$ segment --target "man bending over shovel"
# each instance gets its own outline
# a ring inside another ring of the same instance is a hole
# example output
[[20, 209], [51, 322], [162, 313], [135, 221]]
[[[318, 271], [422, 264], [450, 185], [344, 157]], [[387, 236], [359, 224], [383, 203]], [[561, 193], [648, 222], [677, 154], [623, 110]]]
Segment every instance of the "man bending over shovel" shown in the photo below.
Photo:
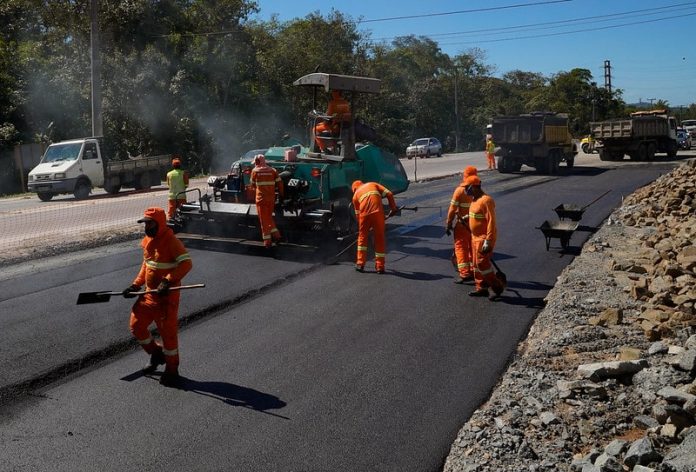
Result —
[[[181, 280], [192, 268], [191, 259], [183, 244], [166, 224], [166, 214], [162, 208], [153, 207], [145, 210], [144, 215], [138, 222], [145, 224], [145, 235], [141, 243], [143, 250], [143, 261], [139, 272], [132, 284], [122, 292], [125, 298], [136, 297], [133, 293], [139, 291], [143, 283], [147, 289], [157, 292], [140, 295], [132, 308], [130, 323], [131, 332], [137, 341], [150, 356], [150, 362], [142, 369], [146, 373], [153, 373], [159, 365], [165, 364], [165, 370], [160, 379], [160, 384], [167, 386], [176, 386], [179, 382], [178, 367], [179, 363], [178, 340], [178, 311], [180, 295], [178, 291], [168, 289], [180, 285]], [[157, 344], [151, 334], [149, 327], [154, 321], [162, 338], [162, 345]]]

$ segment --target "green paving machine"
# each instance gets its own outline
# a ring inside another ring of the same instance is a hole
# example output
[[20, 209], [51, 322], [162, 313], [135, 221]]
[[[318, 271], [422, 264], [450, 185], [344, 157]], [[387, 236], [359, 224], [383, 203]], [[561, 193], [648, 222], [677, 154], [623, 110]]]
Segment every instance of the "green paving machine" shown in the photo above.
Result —
[[[195, 189], [187, 191], [187, 201], [194, 194], [195, 200], [189, 201], [180, 208], [172, 225], [176, 231], [188, 233], [203, 233], [240, 238], [259, 239], [258, 220], [253, 191], [248, 187], [255, 153], [264, 153], [267, 164], [277, 170], [284, 186], [284, 199], [277, 196], [274, 215], [276, 223], [285, 239], [300, 238], [308, 232], [329, 233], [338, 237], [354, 232], [356, 224], [352, 200], [351, 184], [356, 180], [379, 182], [396, 194], [406, 191], [410, 183], [403, 166], [395, 155], [379, 148], [372, 142], [377, 135], [373, 129], [355, 118], [357, 101], [380, 92], [380, 80], [373, 78], [321, 73], [312, 73], [297, 79], [293, 85], [311, 90], [313, 97], [313, 109], [308, 116], [307, 144], [297, 143], [250, 152], [232, 164], [229, 175], [221, 177], [209, 177], [207, 194]], [[350, 112], [337, 121], [336, 116], [316, 112], [320, 94], [329, 95], [337, 91], [350, 103]], [[319, 133], [320, 123], [332, 123], [333, 134]]]

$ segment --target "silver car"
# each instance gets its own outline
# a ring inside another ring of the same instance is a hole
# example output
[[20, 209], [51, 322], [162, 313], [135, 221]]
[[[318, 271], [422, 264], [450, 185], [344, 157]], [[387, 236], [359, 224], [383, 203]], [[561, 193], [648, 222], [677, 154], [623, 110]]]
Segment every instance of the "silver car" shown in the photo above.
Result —
[[409, 160], [414, 157], [427, 158], [433, 156], [442, 156], [442, 145], [438, 139], [433, 137], [428, 138], [419, 138], [409, 145], [406, 149], [406, 156]]

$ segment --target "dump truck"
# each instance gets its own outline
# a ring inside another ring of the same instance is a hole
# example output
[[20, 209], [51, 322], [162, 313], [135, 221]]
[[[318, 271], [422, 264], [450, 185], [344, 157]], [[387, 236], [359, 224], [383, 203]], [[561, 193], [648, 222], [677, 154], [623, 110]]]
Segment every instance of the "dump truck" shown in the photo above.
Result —
[[523, 164], [536, 169], [539, 173], [548, 174], [557, 174], [559, 170], [559, 164], [564, 161], [568, 169], [572, 169], [577, 151], [577, 146], [573, 141], [568, 126], [568, 114], [545, 112], [534, 112], [515, 116], [502, 116], [493, 118], [491, 129], [492, 138], [496, 147], [497, 163], [498, 172], [507, 173], [519, 171]]
[[146, 189], [161, 183], [171, 165], [171, 155], [164, 155], [132, 158], [125, 160], [110, 160], [102, 153], [98, 138], [81, 138], [54, 143], [48, 146], [39, 164], [29, 172], [27, 185], [30, 192], [35, 192], [41, 201], [49, 201], [57, 194], [72, 194], [79, 200], [87, 198], [94, 187], [101, 187], [111, 194], [117, 194], [123, 186], [138, 189]]
[[[376, 136], [375, 130], [355, 118], [357, 98], [380, 92], [380, 80], [374, 78], [321, 73], [312, 73], [297, 79], [293, 84], [298, 87], [307, 88], [313, 93], [313, 107], [307, 118], [307, 143], [300, 139], [286, 146], [270, 147], [263, 152], [267, 164], [277, 170], [284, 186], [284, 199], [277, 198], [274, 214], [276, 225], [287, 240], [312, 232], [328, 232], [339, 236], [356, 231], [351, 186], [355, 180], [379, 182], [396, 194], [406, 191], [410, 183], [401, 162], [395, 155], [380, 148], [372, 142]], [[233, 163], [228, 176], [210, 176], [208, 182], [208, 190], [204, 193], [197, 189], [188, 190], [185, 203], [177, 212], [171, 227], [179, 233], [210, 234], [242, 239], [259, 239], [257, 210], [254, 201], [254, 193], [249, 186], [250, 175], [253, 168], [253, 151]], [[322, 120], [332, 120], [331, 116], [317, 112], [319, 94], [323, 92], [328, 96], [332, 91], [339, 91], [350, 99], [350, 113], [347, 120], [338, 123], [335, 136], [320, 136], [317, 131]], [[317, 145], [321, 138], [327, 140], [322, 147]]]
[[668, 157], [672, 158], [676, 157], [678, 148], [677, 137], [677, 121], [664, 110], [652, 110], [632, 113], [629, 119], [617, 119], [590, 123], [591, 133], [596, 142], [595, 149], [599, 151], [599, 156], [602, 161], [622, 161], [625, 155], [629, 155], [631, 160], [641, 161], [652, 160], [657, 152], [666, 153]]

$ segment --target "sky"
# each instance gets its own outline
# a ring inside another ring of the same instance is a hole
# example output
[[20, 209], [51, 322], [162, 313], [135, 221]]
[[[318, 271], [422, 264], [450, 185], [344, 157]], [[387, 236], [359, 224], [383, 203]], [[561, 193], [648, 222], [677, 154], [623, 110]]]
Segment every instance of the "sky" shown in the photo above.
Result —
[[369, 33], [374, 42], [388, 42], [395, 37], [407, 35], [426, 36], [438, 43], [442, 51], [453, 57], [475, 47], [484, 51], [485, 63], [493, 67], [495, 77], [516, 69], [549, 75], [577, 68], [589, 69], [598, 86], [605, 86], [605, 61], [609, 61], [612, 90], [621, 89], [626, 103], [665, 101], [673, 108], [696, 103], [696, 0], [431, 0], [355, 0], [339, 2], [311, 0], [257, 0], [260, 11], [254, 18], [267, 20], [274, 14], [281, 22], [304, 17], [316, 11], [326, 17], [334, 8], [358, 22], [358, 30]]

